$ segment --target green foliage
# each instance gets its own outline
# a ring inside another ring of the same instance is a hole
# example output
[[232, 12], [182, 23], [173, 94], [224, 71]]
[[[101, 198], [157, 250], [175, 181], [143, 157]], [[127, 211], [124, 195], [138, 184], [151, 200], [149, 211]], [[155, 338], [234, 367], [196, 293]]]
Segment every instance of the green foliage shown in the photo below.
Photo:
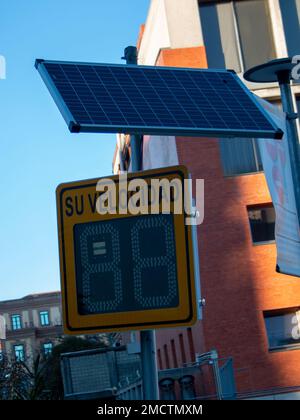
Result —
[[16, 389], [16, 394], [18, 399], [25, 400], [44, 400], [49, 398], [45, 389], [44, 372], [45, 374], [46, 365], [39, 353], [34, 360], [32, 366], [27, 365], [25, 362], [19, 362], [20, 365], [23, 371], [23, 381], [22, 386]]
[[10, 400], [19, 399], [19, 394], [24, 386], [26, 381], [26, 377], [23, 366], [21, 363], [14, 361], [10, 362], [6, 357], [5, 359], [1, 361], [0, 372], [0, 399], [8, 399]]
[[99, 337], [91, 338], [87, 339], [78, 337], [67, 337], [62, 339], [60, 343], [53, 348], [52, 354], [46, 357], [38, 354], [32, 363], [27, 363], [19, 361], [6, 359], [0, 362], [0, 399], [13, 400], [59, 400], [64, 398], [63, 387], [60, 365], [60, 358], [61, 354], [91, 349], [107, 347], [107, 342], [104, 337]]

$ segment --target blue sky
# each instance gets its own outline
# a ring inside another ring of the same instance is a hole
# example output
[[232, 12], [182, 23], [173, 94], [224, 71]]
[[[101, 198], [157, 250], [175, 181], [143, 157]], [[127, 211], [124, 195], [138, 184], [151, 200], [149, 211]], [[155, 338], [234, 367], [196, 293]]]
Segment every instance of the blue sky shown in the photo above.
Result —
[[115, 145], [115, 135], [93, 134], [70, 134], [51, 97], [34, 67], [35, 58], [114, 63], [120, 63], [125, 46], [135, 45], [140, 25], [145, 22], [150, 0], [27, 0], [0, 0], [0, 54], [6, 58], [7, 78], [0, 81], [0, 189], [1, 193], [0, 216], [0, 300], [18, 298], [30, 293], [51, 291], [60, 289], [56, 215], [55, 188], [62, 182], [104, 176], [112, 173], [112, 158]]

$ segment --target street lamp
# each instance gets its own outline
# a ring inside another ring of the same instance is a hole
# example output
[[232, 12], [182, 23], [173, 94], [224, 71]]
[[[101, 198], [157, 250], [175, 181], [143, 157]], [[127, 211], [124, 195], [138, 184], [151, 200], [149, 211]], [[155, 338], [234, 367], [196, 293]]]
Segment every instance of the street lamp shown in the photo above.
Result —
[[293, 189], [295, 198], [298, 221], [300, 226], [300, 147], [296, 119], [300, 117], [295, 110], [293, 98], [293, 94], [291, 88], [291, 81], [293, 78], [293, 71], [295, 64], [292, 58], [284, 58], [270, 61], [270, 62], [254, 67], [246, 71], [244, 75], [245, 80], [256, 83], [271, 83], [278, 82], [280, 87], [282, 104], [283, 110], [286, 114], [287, 132], [287, 141], [289, 152], [289, 157], [293, 183]]

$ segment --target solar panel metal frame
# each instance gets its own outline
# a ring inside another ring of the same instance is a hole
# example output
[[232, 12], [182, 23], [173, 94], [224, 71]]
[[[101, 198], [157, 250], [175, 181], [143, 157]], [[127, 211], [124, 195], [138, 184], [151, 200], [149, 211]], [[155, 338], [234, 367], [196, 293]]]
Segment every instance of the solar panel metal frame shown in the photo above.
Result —
[[218, 69], [184, 68], [176, 67], [142, 66], [138, 66], [139, 70], [140, 68], [170, 71], [177, 71], [231, 73], [236, 81], [247, 95], [249, 99], [257, 108], [274, 130], [227, 129], [211, 128], [174, 127], [168, 126], [163, 127], [159, 126], [132, 125], [96, 124], [82, 124], [77, 121], [72, 114], [46, 68], [44, 64], [49, 64], [83, 66], [95, 66], [127, 68], [132, 67], [137, 68], [137, 65], [108, 64], [102, 63], [74, 62], [36, 59], [35, 66], [42, 78], [67, 124], [70, 132], [75, 133], [83, 132], [86, 133], [113, 133], [136, 134], [159, 135], [167, 135], [197, 137], [233, 137], [266, 138], [281, 139], [283, 135], [282, 130], [277, 127], [275, 123], [265, 110], [243, 83], [234, 70]]

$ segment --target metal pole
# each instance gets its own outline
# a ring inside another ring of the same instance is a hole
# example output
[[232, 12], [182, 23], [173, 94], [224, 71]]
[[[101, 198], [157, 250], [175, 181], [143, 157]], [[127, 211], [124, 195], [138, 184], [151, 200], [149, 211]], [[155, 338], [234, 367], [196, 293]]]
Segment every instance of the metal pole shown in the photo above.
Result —
[[[140, 331], [141, 349], [142, 377], [143, 389], [143, 396], [144, 400], [159, 400], [158, 379], [157, 361], [156, 354], [156, 345], [155, 330]], [[138, 135], [131, 135], [130, 139], [131, 153], [131, 168], [132, 172], [136, 172], [142, 170], [142, 136]], [[124, 52], [124, 59], [126, 60], [126, 64], [137, 65], [137, 47], [128, 46]]]
[[218, 399], [221, 400], [223, 399], [223, 397], [222, 383], [221, 379], [219, 366], [218, 359], [218, 354], [216, 350], [212, 350], [210, 353], [211, 355], [211, 363], [212, 361], [214, 375], [216, 388], [217, 394]]
[[141, 343], [141, 354], [142, 368], [143, 396], [144, 400], [159, 400], [158, 381], [157, 361], [156, 356], [156, 345], [155, 330], [148, 330], [146, 331], [141, 331], [140, 335]]
[[300, 223], [300, 148], [298, 135], [296, 121], [297, 115], [294, 108], [293, 98], [291, 89], [290, 78], [290, 72], [285, 70], [277, 73], [279, 85], [280, 87], [283, 110], [287, 115], [287, 140], [289, 151], [294, 193], [299, 225]]

